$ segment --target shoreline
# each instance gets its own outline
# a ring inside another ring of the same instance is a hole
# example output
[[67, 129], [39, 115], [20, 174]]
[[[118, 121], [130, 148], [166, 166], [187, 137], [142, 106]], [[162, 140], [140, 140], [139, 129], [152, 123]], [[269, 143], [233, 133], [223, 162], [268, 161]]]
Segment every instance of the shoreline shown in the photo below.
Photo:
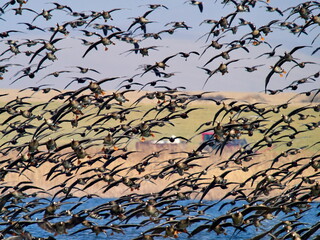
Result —
[[[218, 99], [220, 98], [222, 99], [224, 98], [236, 100], [249, 102], [250, 103], [254, 103], [258, 102], [262, 104], [270, 104], [275, 105], [286, 102], [292, 98], [294, 98], [289, 102], [296, 104], [301, 103], [308, 98], [304, 95], [299, 96], [298, 97], [299, 93], [281, 93], [273, 95], [262, 93], [264, 92], [214, 92], [203, 95], [206, 97], [214, 97]], [[27, 101], [34, 102], [40, 102], [47, 101], [60, 93], [56, 91], [51, 91], [45, 94], [40, 91], [38, 92], [34, 92], [30, 90], [26, 90], [22, 92], [19, 92], [19, 89], [0, 89], [0, 93], [4, 94], [8, 93], [8, 95], [0, 97], [0, 102], [4, 102], [9, 101], [17, 97], [32, 96]], [[148, 92], [154, 92], [152, 91], [144, 91], [138, 92], [138, 90], [134, 90], [136, 91], [126, 93], [126, 98], [128, 98], [129, 102], [140, 97], [144, 95]], [[199, 94], [203, 93], [200, 91], [178, 91], [178, 93]], [[104, 94], [109, 95], [116, 91], [108, 90]], [[147, 100], [143, 100], [141, 103], [145, 104], [145, 103], [153, 101]], [[63, 90], [60, 92], [68, 92], [67, 90]], [[87, 93], [85, 91], [83, 94]], [[90, 93], [90, 91], [87, 92]]]

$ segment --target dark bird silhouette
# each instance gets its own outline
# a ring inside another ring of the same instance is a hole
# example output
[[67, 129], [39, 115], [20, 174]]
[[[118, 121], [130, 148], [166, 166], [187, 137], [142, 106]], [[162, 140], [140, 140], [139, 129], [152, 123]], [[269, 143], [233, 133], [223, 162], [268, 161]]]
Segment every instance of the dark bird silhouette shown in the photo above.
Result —
[[17, 33], [22, 31], [12, 30], [7, 30], [9, 31], [1, 32], [0, 34], [0, 38], [5, 38], [10, 36], [10, 33]]
[[249, 67], [244, 67], [244, 69], [248, 72], [253, 72], [258, 70], [258, 67], [264, 66], [264, 64], [258, 64], [260, 65], [256, 65]]
[[100, 72], [95, 69], [89, 68], [78, 66], [74, 66], [74, 67], [79, 69], [80, 71], [80, 73], [85, 74], [89, 72], [90, 71], [100, 74]]
[[43, 90], [44, 93], [46, 93], [50, 91], [51, 90], [53, 90], [61, 93], [61, 91], [57, 89], [53, 88], [44, 88], [42, 87], [50, 86], [50, 84], [44, 84], [34, 87], [29, 87], [19, 90], [19, 92], [26, 91], [24, 90], [30, 89], [32, 91], [37, 92], [41, 90]]
[[318, 64], [315, 62], [305, 61], [307, 62], [297, 62], [293, 67], [292, 66], [288, 72], [287, 71], [286, 78], [287, 78], [289, 74], [293, 69], [297, 67], [302, 68], [303, 68], [308, 64]]
[[99, 37], [102, 38], [98, 41], [90, 45], [90, 46], [83, 55], [82, 58], [84, 58], [92, 49], [97, 47], [97, 45], [101, 44], [105, 46], [105, 50], [108, 50], [107, 46], [115, 43], [111, 41], [111, 38], [120, 34], [124, 32], [122, 31], [118, 32], [115, 32], [111, 34], [106, 37], [101, 37], [103, 36]]
[[165, 26], [172, 25], [173, 29], [181, 28], [185, 28], [187, 30], [191, 28], [191, 27], [187, 25], [184, 21], [179, 21], [181, 22], [170, 22], [166, 24], [165, 25]]
[[39, 13], [33, 18], [32, 23], [39, 17], [41, 16], [47, 21], [51, 19], [52, 18], [52, 14], [50, 13], [55, 9], [51, 9], [47, 10], [43, 9], [41, 13]]
[[[220, 54], [217, 55], [213, 57], [204, 64], [203, 67], [204, 67], [210, 63], [215, 59], [221, 56], [223, 58], [227, 60], [231, 59], [230, 58], [229, 53], [230, 52], [238, 48], [230, 48], [229, 50], [225, 51]], [[248, 52], [250, 51], [246, 48], [244, 47], [240, 47], [242, 48], [246, 51]]]
[[73, 99], [78, 95], [84, 91], [88, 89], [97, 96], [100, 94], [104, 94], [103, 90], [101, 88], [100, 84], [101, 84], [108, 81], [112, 81], [116, 79], [118, 79], [118, 77], [114, 77], [110, 78], [106, 78], [95, 82], [90, 82], [88, 86], [84, 87], [81, 88], [76, 91], [73, 92], [66, 101], [70, 100], [68, 99]]
[[192, 51], [187, 53], [185, 52], [179, 52], [178, 54], [182, 55], [180, 56], [186, 59], [184, 60], [187, 61], [187, 60], [190, 56], [191, 54], [200, 55], [199, 53], [195, 51]]
[[179, 138], [180, 139], [181, 139], [187, 142], [189, 142], [189, 139], [186, 138], [181, 136], [175, 136], [171, 137], [164, 137], [160, 138], [157, 142], [160, 142], [165, 140], [169, 140], [170, 143], [172, 143], [176, 142], [177, 138], [180, 142]]
[[157, 50], [158, 52], [158, 46], [148, 46], [150, 47], [138, 48], [134, 48], [126, 51], [123, 53], [130, 52], [128, 53], [133, 52], [137, 53], [136, 54], [140, 53], [143, 56], [141, 57], [148, 56], [149, 56], [149, 50]]
[[151, 10], [150, 10], [146, 12], [140, 17], [138, 17], [134, 18], [134, 20], [132, 24], [128, 27], [127, 31], [130, 31], [131, 28], [137, 24], [139, 24], [141, 25], [137, 28], [141, 28], [144, 33], [146, 33], [146, 24], [154, 22], [152, 21], [151, 21], [146, 18], [150, 13], [154, 11], [154, 9], [153, 9]]
[[256, 58], [256, 59], [266, 55], [268, 56], [268, 58], [275, 56], [276, 50], [278, 47], [282, 46], [282, 44], [278, 44], [280, 45], [275, 46], [271, 52], [267, 52], [262, 54], [257, 57]]
[[[146, 7], [147, 5], [150, 9], [154, 9], [153, 10], [161, 7], [167, 9], [168, 11], [168, 7], [164, 6], [166, 5], [158, 4], [147, 4]], [[143, 6], [142, 4], [141, 6]]]
[[280, 14], [282, 17], [283, 15], [283, 10], [282, 12], [279, 8], [275, 7], [268, 6], [264, 7], [266, 8], [266, 11], [271, 12], [276, 12]]
[[223, 75], [227, 73], [228, 73], [228, 68], [227, 66], [231, 63], [239, 61], [241, 59], [234, 59], [236, 60], [232, 60], [226, 63], [221, 63], [218, 68], [214, 70], [210, 70], [206, 68], [204, 68], [198, 67], [200, 68], [206, 71], [206, 72], [209, 76], [205, 82], [203, 86], [204, 87], [208, 81], [215, 73], [219, 72]]
[[95, 79], [88, 77], [80, 77], [82, 78], [75, 77], [74, 79], [67, 84], [64, 88], [65, 89], [69, 87], [73, 82], [78, 82], [76, 83], [82, 84], [88, 81], [96, 81]]
[[295, 61], [292, 55], [292, 54], [298, 50], [309, 46], [296, 46], [298, 47], [294, 47], [289, 53], [285, 52], [284, 55], [285, 56], [280, 56], [280, 58], [272, 68], [272, 69], [267, 76], [265, 80], [265, 92], [266, 90], [268, 85], [270, 81], [270, 80], [274, 73], [278, 73], [281, 74], [286, 72], [280, 67], [286, 62], [288, 62]]
[[187, 0], [189, 1], [185, 1], [185, 3], [188, 3], [192, 5], [198, 6], [199, 9], [202, 14], [203, 10], [203, 3], [201, 1], [191, 0]]
[[103, 18], [105, 22], [109, 19], [112, 20], [113, 20], [112, 16], [111, 15], [112, 12], [122, 10], [122, 8], [114, 8], [116, 9], [112, 9], [108, 11], [102, 11], [98, 13], [96, 13], [94, 17], [88, 22], [86, 26], [89, 26], [92, 22], [101, 17]]
[[46, 50], [51, 51], [47, 53], [50, 54], [52, 54], [58, 50], [58, 49], [53, 45], [57, 42], [62, 40], [62, 38], [58, 38], [48, 42], [44, 40], [43, 42], [43, 46], [36, 51], [30, 59], [29, 64], [30, 64], [39, 53], [46, 49]]
[[38, 81], [37, 82], [37, 83], [50, 76], [56, 77], [56, 78], [60, 76], [60, 74], [65, 73], [70, 73], [71, 71], [66, 70], [62, 70], [60, 71], [56, 71], [48, 74], [42, 78]]
[[26, 29], [30, 30], [34, 30], [37, 29], [41, 31], [45, 32], [45, 30], [41, 28], [36, 26], [29, 23], [21, 22], [23, 23], [17, 23], [19, 24], [23, 24], [27, 26], [28, 28]]
[[152, 70], [158, 70], [158, 68], [162, 68], [164, 71], [166, 67], [167, 67], [169, 66], [165, 63], [169, 60], [177, 55], [178, 54], [173, 54], [175, 55], [172, 55], [168, 57], [167, 57], [161, 61], [159, 62], [157, 62], [153, 65], [148, 66], [146, 69], [141, 75], [142, 76], [148, 72]]
[[54, 9], [60, 10], [62, 10], [67, 9], [71, 14], [73, 12], [71, 8], [69, 6], [60, 4], [56, 2], [52, 2], [52, 4], [53, 4], [57, 7]]

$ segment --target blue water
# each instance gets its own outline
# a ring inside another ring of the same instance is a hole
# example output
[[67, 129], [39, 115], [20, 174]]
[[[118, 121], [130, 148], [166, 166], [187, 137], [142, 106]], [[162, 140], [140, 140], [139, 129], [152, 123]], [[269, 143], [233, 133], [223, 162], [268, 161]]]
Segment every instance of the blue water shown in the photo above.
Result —
[[[292, 213], [299, 212], [298, 208], [294, 208], [295, 211], [286, 215], [281, 212], [272, 220], [263, 220], [260, 228], [258, 229], [252, 226], [245, 228], [246, 232], [240, 231], [234, 231], [234, 227], [226, 227], [225, 230], [227, 235], [218, 235], [213, 231], [209, 232], [204, 230], [192, 237], [188, 237], [187, 233], [180, 233], [178, 239], [184, 239], [197, 240], [202, 239], [206, 240], [217, 239], [248, 239], [273, 227], [273, 226], [281, 221], [288, 220], [295, 220], [294, 216], [288, 218]], [[159, 223], [155, 224], [153, 223], [143, 227], [138, 228], [132, 227], [124, 229], [125, 235], [121, 233], [115, 233], [111, 236], [111, 230], [106, 230], [106, 233], [100, 233], [97, 237], [90, 229], [78, 233], [74, 235], [69, 235], [85, 226], [80, 224], [73, 228], [68, 230], [68, 234], [65, 234], [54, 236], [57, 239], [76, 239], [80, 240], [95, 239], [114, 239], [116, 240], [131, 239], [139, 237], [141, 233], [166, 221], [164, 219]], [[307, 228], [320, 221], [320, 217], [316, 215], [319, 213], [319, 203], [311, 203], [312, 209], [302, 213], [299, 222], [305, 223], [304, 225], [300, 225], [297, 229]], [[206, 211], [206, 213], [203, 217], [210, 219], [223, 215], [232, 208], [241, 206], [245, 203], [240, 201], [235, 205], [228, 205], [219, 212], [219, 207], [228, 200], [219, 203]], [[73, 213], [78, 213], [84, 209], [91, 209], [115, 199], [110, 199], [92, 198], [87, 200], [73, 211]], [[52, 233], [47, 232], [39, 227], [36, 223], [24, 228], [35, 237], [44, 237], [53, 236]], [[56, 212], [56, 214], [61, 213], [75, 205], [79, 199], [71, 198], [68, 204], [62, 205]], [[111, 217], [104, 219], [95, 219], [88, 217], [86, 219], [91, 221], [98, 225], [110, 224]], [[132, 217], [127, 224], [139, 224], [140, 222], [150, 218], [149, 217], [138, 217], [140, 218]], [[50, 220], [51, 223], [68, 220], [71, 216], [64, 216]], [[188, 231], [190, 232], [198, 226], [205, 223], [204, 221], [199, 223], [194, 223], [188, 227]], [[186, 205], [195, 201], [190, 200], [178, 201], [178, 205]], [[43, 218], [43, 212], [32, 216], [32, 220]], [[182, 216], [178, 219], [183, 219], [188, 216], [181, 215], [181, 211], [175, 211], [171, 214]], [[189, 212], [189, 216], [193, 216], [197, 215], [197, 211]], [[111, 223], [114, 224], [125, 224], [125, 222], [121, 222], [117, 220]], [[212, 201], [205, 201], [204, 203], [209, 205], [215, 202]], [[41, 205], [35, 208], [42, 208], [49, 204]], [[125, 208], [127, 212], [133, 207], [131, 206]], [[155, 239], [163, 239], [160, 237], [155, 237]], [[41, 202], [47, 203], [47, 202], [40, 199]], [[266, 237], [262, 239], [270, 239], [270, 237]], [[245, 218], [251, 215], [248, 213]], [[28, 202], [25, 198], [23, 202]], [[5, 227], [0, 226], [1, 230]], [[133, 205], [134, 209], [137, 205]], [[320, 234], [319, 230], [316, 234]], [[282, 225], [278, 230], [282, 228]], [[287, 233], [283, 233], [281, 236]]]

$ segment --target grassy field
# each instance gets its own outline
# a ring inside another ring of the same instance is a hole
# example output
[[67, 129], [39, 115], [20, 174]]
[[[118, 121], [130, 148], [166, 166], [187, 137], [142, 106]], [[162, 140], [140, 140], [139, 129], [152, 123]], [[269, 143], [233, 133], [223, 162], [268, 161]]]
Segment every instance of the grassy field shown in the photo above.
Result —
[[[160, 133], [155, 133], [155, 137], [146, 140], [157, 140], [165, 136], [169, 137], [173, 135], [178, 136], [182, 136], [192, 140], [188, 144], [188, 148], [196, 148], [202, 140], [200, 132], [206, 129], [210, 130], [210, 126], [204, 126], [196, 133], [196, 129], [205, 122], [212, 121], [215, 115], [222, 107], [222, 105], [217, 106], [213, 101], [198, 101], [190, 104], [185, 111], [192, 108], [196, 109], [188, 114], [188, 119], [182, 119], [180, 118], [171, 120], [174, 126], [168, 124], [161, 128], [157, 127], [153, 130]], [[143, 102], [135, 109], [127, 115], [127, 121], [136, 120], [131, 124], [134, 125], [146, 120], [153, 119], [158, 112], [154, 110], [142, 119], [142, 117], [149, 109], [153, 108], [157, 105], [157, 101], [148, 100]], [[288, 98], [292, 98], [292, 94], [286, 94], [283, 96], [277, 96], [272, 98], [267, 101], [266, 100], [269, 95], [259, 94], [242, 94], [236, 93], [234, 97], [242, 98], [249, 102], [259, 102], [261, 99], [265, 101], [259, 107], [270, 108], [278, 104], [272, 104], [273, 101], [280, 103], [286, 102]], [[298, 107], [305, 106], [299, 101], [295, 101], [291, 104], [289, 104], [287, 109], [282, 109], [277, 113], [270, 112], [264, 117], [268, 120], [262, 123], [267, 125], [264, 127], [267, 128], [280, 119], [282, 115], [286, 115]], [[298, 115], [293, 116], [293, 121], [290, 125], [297, 129], [307, 129], [304, 125], [313, 122], [317, 122], [318, 114], [311, 109], [302, 112], [305, 115], [311, 115], [304, 120], [300, 120]], [[297, 138], [293, 140], [293, 146], [303, 146], [306, 141], [311, 142], [316, 142], [319, 131], [319, 127], [310, 134], [309, 130], [300, 134]], [[229, 118], [234, 118], [245, 117], [251, 119], [259, 119], [257, 114], [248, 113], [242, 112], [240, 116], [233, 112], [222, 118], [223, 113], [218, 116], [217, 121], [228, 124]], [[71, 126], [70, 121], [74, 118], [74, 114], [67, 114], [64, 118], [68, 122], [63, 122], [59, 125], [62, 129], [52, 133], [51, 138], [54, 138], [66, 130], [70, 132], [75, 131]], [[83, 127], [93, 124], [99, 117], [91, 116], [83, 121], [79, 121], [79, 127], [84, 131]], [[263, 134], [256, 132], [253, 136], [243, 135], [248, 143], [254, 143], [262, 138]], [[111, 119], [102, 125], [106, 127], [109, 127], [127, 123]], [[57, 108], [61, 105], [61, 101], [51, 103], [46, 110], [53, 110]], [[1, 144], [11, 139], [14, 133], [1, 137], [0, 144]], [[0, 116], [0, 122], [4, 121], [10, 116], [6, 113], [2, 113]], [[133, 139], [128, 147], [133, 150], [136, 142], [141, 139]], [[133, 103], [139, 96], [132, 96], [128, 95], [129, 103]], [[168, 110], [165, 110], [156, 117], [160, 119], [168, 114]], [[212, 96], [219, 96], [228, 97], [231, 93], [219, 93]], [[66, 138], [60, 138], [60, 144], [64, 144], [70, 139]], [[284, 148], [281, 143], [275, 149], [281, 152]], [[38, 102], [39, 97], [34, 96], [36, 101], [31, 104], [40, 104], [44, 102]], [[96, 134], [90, 131], [86, 137], [92, 137]], [[105, 114], [114, 111], [113, 109], [109, 111], [103, 110], [101, 113]], [[49, 113], [45, 113], [42, 117], [47, 118], [51, 117]], [[42, 110], [36, 110], [34, 114], [43, 114]], [[83, 138], [79, 135], [71, 137], [77, 139]], [[90, 114], [90, 106], [84, 114]], [[14, 121], [22, 120], [22, 117], [17, 117]], [[40, 139], [47, 140], [47, 137], [39, 136]], [[130, 107], [132, 104], [125, 104], [124, 107]], [[20, 140], [27, 141], [30, 136]], [[5, 102], [0, 102], [0, 106], [4, 106]], [[317, 150], [317, 145], [310, 150]], [[2, 126], [1, 130], [7, 128], [7, 126]], [[46, 96], [48, 100], [51, 96]], [[20, 109], [28, 109], [26, 107]], [[230, 99], [225, 102], [230, 102]], [[34, 133], [34, 130], [29, 131]], [[183, 110], [178, 111], [183, 112]]]
[[[122, 184], [115, 188], [110, 189], [107, 193], [103, 193], [104, 188], [108, 186], [104, 181], [100, 181], [92, 187], [81, 191], [77, 190], [72, 192], [76, 196], [82, 196], [86, 194], [97, 194], [101, 197], [113, 198], [122, 196], [124, 194], [139, 192], [140, 194], [154, 192], [156, 187], [159, 190], [174, 185], [175, 180], [187, 179], [191, 180], [208, 167], [207, 173], [202, 176], [203, 180], [199, 181], [201, 187], [201, 182], [207, 184], [211, 182], [214, 176], [218, 176], [225, 172], [220, 163], [230, 158], [235, 150], [227, 149], [222, 155], [210, 153], [205, 154], [206, 158], [193, 161], [200, 167], [194, 167], [184, 172], [182, 176], [176, 174], [162, 179], [152, 180], [148, 180], [148, 177], [169, 165], [168, 161], [173, 158], [185, 158], [187, 155], [182, 153], [184, 149], [177, 147], [171, 149], [167, 148], [147, 167], [144, 172], [140, 173], [133, 169], [144, 157], [159, 149], [155, 147], [151, 147], [141, 152], [133, 153], [128, 159], [124, 160], [120, 158], [109, 166], [109, 170], [120, 165], [124, 170], [121, 175], [125, 175], [129, 177], [136, 177], [141, 178], [141, 187], [138, 189], [131, 189]], [[32, 181], [35, 185], [47, 190], [62, 183], [71, 184], [79, 178], [90, 177], [88, 181], [89, 182], [97, 178], [97, 174], [92, 170], [100, 166], [100, 162], [92, 165], [84, 163], [91, 160], [87, 158], [82, 160], [83, 165], [79, 172], [74, 173], [74, 177], [70, 181], [64, 174], [46, 181], [44, 180], [50, 169], [56, 165], [51, 163], [47, 163], [36, 169], [30, 167], [23, 175], [13, 174], [8, 175], [5, 180], [7, 184], [14, 185], [22, 181]], [[244, 182], [254, 174], [270, 167], [273, 163], [273, 159], [277, 157], [276, 152], [267, 150], [269, 151], [259, 153], [248, 162], [244, 162], [240, 165], [234, 164], [229, 164], [228, 169], [233, 171], [225, 178], [230, 184], [227, 189], [216, 188], [208, 193], [205, 199], [220, 199], [234, 187]], [[276, 168], [295, 159], [307, 157], [314, 154], [306, 152], [302, 152], [284, 157], [272, 165]], [[247, 193], [254, 191], [257, 184], [265, 178], [261, 176], [254, 181], [250, 181], [249, 187], [246, 187], [243, 191]], [[301, 181], [301, 177], [298, 177], [291, 182], [287, 183], [284, 189], [288, 189]], [[309, 176], [315, 173], [314, 169], [310, 168], [303, 172], [303, 176]], [[266, 198], [279, 194], [283, 189], [280, 190], [274, 189]], [[199, 188], [199, 192], [195, 191], [189, 198], [200, 198], [201, 194]], [[179, 191], [189, 191], [186, 185], [183, 189], [168, 192], [168, 194], [175, 194]], [[299, 162], [302, 166], [308, 163], [309, 158]], [[248, 171], [243, 170], [242, 167], [250, 167]], [[91, 173], [83, 174], [83, 172], [91, 170]], [[169, 151], [173, 150], [178, 153], [173, 154]], [[5, 158], [14, 157], [14, 154], [10, 155]], [[55, 191], [47, 191], [53, 195]], [[280, 177], [289, 173], [282, 173]], [[46, 192], [43, 196], [49, 197]], [[92, 152], [97, 152], [97, 150], [92, 149]], [[115, 180], [120, 179], [116, 175]], [[253, 167], [249, 166], [255, 164]]]
[[[116, 144], [120, 147], [125, 145], [129, 151], [135, 151], [126, 159], [120, 158], [109, 166], [110, 168], [120, 165], [125, 168], [124, 172], [126, 176], [136, 177], [137, 175], [143, 179], [144, 183], [139, 191], [143, 193], [152, 192], [155, 186], [155, 182], [146, 179], [148, 175], [159, 171], [167, 165], [169, 160], [173, 158], [179, 159], [187, 157], [185, 151], [195, 150], [202, 141], [200, 132], [212, 129], [212, 125], [202, 127], [197, 131], [200, 125], [213, 119], [215, 115], [223, 106], [211, 101], [197, 101], [189, 104], [187, 109], [176, 111], [180, 113], [192, 108], [196, 109], [190, 112], [187, 119], [178, 118], [171, 120], [172, 125], [168, 124], [162, 127], [156, 127], [152, 129], [156, 135], [145, 140], [157, 140], [164, 136], [169, 137], [173, 135], [186, 137], [190, 142], [183, 144], [167, 144], [163, 145], [157, 144], [145, 145], [144, 148], [136, 149], [136, 143], [141, 141], [141, 137], [137, 136], [131, 138], [127, 144], [122, 141]], [[320, 130], [318, 126], [315, 130], [299, 133], [295, 139], [283, 137], [269, 148], [264, 146], [248, 163], [244, 162], [241, 166], [234, 163], [228, 167], [234, 170], [228, 176], [228, 182], [241, 183], [253, 174], [259, 171], [270, 167], [274, 160], [280, 153], [289, 149], [299, 149], [293, 154], [283, 157], [274, 166], [289, 163], [293, 158], [311, 156], [319, 150], [319, 144], [303, 149], [303, 147], [319, 141]], [[73, 139], [79, 140], [88, 139], [84, 146], [92, 146], [87, 149], [88, 157], [81, 160], [84, 164], [80, 171], [75, 173], [75, 177], [96, 177], [96, 174], [82, 174], [82, 172], [99, 167], [100, 162], [90, 165], [90, 158], [102, 156], [102, 138], [106, 135], [108, 131], [102, 131], [99, 135], [94, 131], [84, 130], [88, 126], [92, 126], [99, 117], [93, 115], [84, 120], [80, 120], [78, 128], [72, 128], [70, 121], [76, 117], [70, 113], [63, 117], [57, 131], [47, 130], [36, 137], [40, 143], [39, 151], [46, 152], [45, 143], [49, 138], [55, 138], [62, 134], [69, 133], [71, 134], [56, 140], [58, 147], [68, 143]], [[196, 166], [184, 173], [181, 177], [186, 177], [198, 172], [207, 167], [209, 171], [202, 182], [209, 183], [214, 175], [218, 175], [224, 172], [222, 162], [230, 158], [239, 148], [225, 148], [222, 154], [205, 153], [206, 158], [195, 161]], [[158, 115], [158, 111], [152, 111], [143, 117], [146, 112], [157, 105], [157, 100], [148, 100], [141, 103], [126, 116], [127, 120], [123, 122], [111, 119], [99, 126], [105, 128], [114, 127], [133, 121], [130, 126], [135, 126], [143, 121], [156, 118], [160, 119], [169, 114], [167, 109]], [[20, 181], [31, 180], [38, 186], [48, 189], [67, 180], [65, 175], [58, 176], [49, 181], [43, 181], [44, 177], [55, 164], [47, 163], [33, 171], [32, 168], [19, 175], [14, 173], [5, 179], [8, 183], [15, 184]], [[236, 105], [246, 102], [262, 102], [258, 106], [262, 108], [270, 109], [285, 102], [293, 96], [292, 94], [274, 97], [267, 100], [268, 96], [261, 94], [246, 94], [233, 94], [239, 101]], [[261, 123], [266, 125], [262, 128], [267, 129], [285, 115], [306, 104], [295, 100], [285, 109], [281, 109], [277, 114], [271, 111], [263, 117], [267, 120]], [[320, 115], [311, 108], [302, 112], [306, 118], [302, 120], [298, 115], [292, 115], [293, 121], [289, 125], [298, 130], [307, 130], [306, 124], [311, 125], [312, 122], [317, 122]], [[105, 182], [99, 182], [92, 188], [87, 189], [84, 193], [98, 193], [105, 197], [117, 197], [131, 190], [125, 186], [114, 188], [105, 194], [100, 194], [106, 186]], [[244, 112], [231, 112], [224, 116], [224, 111], [215, 119], [225, 125], [232, 119], [244, 118], [253, 119], [263, 119], [257, 114]], [[164, 150], [158, 158], [140, 174], [133, 168], [147, 155], [158, 150]], [[35, 129], [26, 130], [31, 134], [18, 139], [17, 145], [22, 146], [21, 153], [26, 152], [27, 144], [31, 139], [38, 126], [43, 123], [43, 119], [31, 121]], [[51, 116], [48, 110], [55, 110], [61, 106], [62, 101], [52, 101], [44, 111], [40, 108], [34, 111], [34, 115], [41, 115], [48, 120]], [[180, 177], [176, 175], [156, 180], [157, 187], [164, 188]], [[239, 137], [245, 139], [252, 144], [264, 138], [264, 134], [255, 131], [252, 137], [245, 134]], [[1, 137], [0, 144], [4, 144], [2, 148], [10, 147], [9, 141], [17, 134], [13, 132]], [[211, 191], [206, 198], [215, 199], [222, 197], [229, 190]], [[0, 156], [3, 162], [18, 158], [18, 152], [10, 150], [7, 155]], [[0, 127], [2, 134], [9, 129], [8, 125], [21, 120], [25, 122], [25, 118], [19, 116]], [[121, 107], [128, 108], [139, 96], [128, 96], [129, 102]], [[0, 120], [3, 124], [10, 115], [6, 113], [1, 113]], [[281, 130], [280, 136], [292, 134], [292, 130]], [[33, 105], [45, 103], [36, 98], [31, 101]], [[93, 113], [90, 105], [84, 111], [85, 115]], [[109, 110], [102, 110], [101, 115], [115, 111], [116, 107]], [[254, 164], [249, 171], [245, 171], [241, 168]], [[215, 96], [229, 97], [228, 93], [219, 93]], [[7, 99], [2, 98], [0, 106], [4, 106]], [[74, 133], [76, 132], [86, 132], [85, 137]], [[308, 169], [304, 174], [312, 174], [312, 170]], [[233, 100], [229, 99], [224, 102], [227, 104]], [[298, 180], [294, 180], [289, 185], [295, 184]], [[68, 153], [67, 148], [61, 152]], [[83, 195], [82, 191], [74, 193]], [[246, 191], [251, 192], [254, 186]], [[21, 109], [28, 109], [28, 107], [21, 107]], [[308, 163], [306, 159], [302, 164]], [[278, 136], [271, 137], [275, 140]], [[287, 146], [290, 141], [292, 146]], [[98, 138], [101, 140], [89, 140]], [[193, 197], [199, 197], [196, 193]], [[48, 95], [46, 100], [51, 99]], [[119, 154], [124, 153], [119, 150]]]

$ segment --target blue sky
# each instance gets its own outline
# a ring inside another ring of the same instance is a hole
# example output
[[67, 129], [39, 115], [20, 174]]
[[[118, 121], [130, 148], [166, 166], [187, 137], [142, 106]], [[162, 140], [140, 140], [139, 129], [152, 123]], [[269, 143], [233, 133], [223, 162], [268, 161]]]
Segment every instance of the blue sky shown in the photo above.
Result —
[[[108, 10], [119, 8], [123, 9], [111, 13], [113, 20], [104, 21], [100, 18], [92, 23], [96, 23], [114, 25], [125, 31], [132, 22], [134, 17], [142, 16], [145, 12], [149, 10], [146, 4], [155, 3], [163, 4], [170, 9], [159, 8], [149, 14], [147, 18], [154, 22], [147, 25], [147, 32], [157, 32], [172, 27], [164, 25], [173, 21], [184, 21], [187, 25], [193, 27], [188, 30], [179, 28], [173, 35], [161, 34], [162, 40], [147, 39], [140, 42], [140, 47], [159, 46], [157, 51], [150, 50], [149, 56], [143, 57], [137, 54], [121, 54], [126, 51], [133, 48], [134, 45], [115, 40], [115, 45], [110, 46], [108, 51], [104, 51], [102, 45], [98, 45], [98, 51], [91, 50], [85, 58], [81, 57], [88, 47], [82, 46], [80, 37], [94, 42], [99, 40], [98, 36], [84, 37], [80, 29], [67, 28], [71, 33], [55, 46], [62, 49], [56, 53], [58, 60], [52, 62], [47, 60], [43, 65], [50, 65], [39, 72], [34, 79], [23, 78], [13, 84], [9, 84], [16, 79], [12, 76], [24, 67], [12, 67], [4, 76], [4, 80], [0, 81], [0, 88], [21, 88], [43, 84], [52, 84], [57, 88], [62, 89], [75, 77], [87, 76], [98, 80], [107, 77], [130, 77], [143, 71], [136, 69], [141, 65], [154, 63], [179, 52], [197, 51], [201, 53], [210, 42], [205, 42], [206, 37], [196, 41], [199, 37], [207, 33], [213, 25], [206, 24], [198, 25], [205, 19], [213, 19], [217, 20], [236, 10], [233, 3], [224, 6], [218, 1], [203, 1], [204, 10], [201, 14], [198, 7], [180, 0], [172, 1], [127, 1], [123, 0], [111, 1], [98, 0], [94, 1], [78, 1], [59, 1], [59, 3], [68, 5], [75, 11], [84, 12]], [[246, 46], [250, 50], [250, 54], [240, 49], [230, 52], [231, 59], [241, 59], [237, 62], [229, 65], [229, 73], [224, 75], [217, 73], [210, 78], [204, 89], [202, 87], [208, 76], [201, 68], [209, 59], [227, 49], [210, 49], [200, 58], [192, 54], [187, 61], [180, 57], [174, 57], [168, 61], [167, 73], [174, 72], [175, 76], [165, 80], [171, 81], [167, 85], [171, 87], [184, 86], [188, 90], [258, 92], [264, 90], [264, 82], [270, 68], [279, 58], [268, 59], [264, 58], [254, 59], [258, 55], [272, 50], [265, 44], [256, 47], [250, 44]], [[19, 44], [26, 39], [49, 38], [52, 33], [47, 31], [44, 33], [38, 30], [28, 31], [20, 22], [31, 22], [35, 15], [33, 12], [24, 11], [22, 15], [14, 15], [14, 11], [9, 6], [1, 17], [7, 21], [2, 21], [0, 32], [6, 31], [11, 29], [23, 31], [23, 33], [11, 33], [9, 38], [4, 38], [0, 44], [0, 53], [9, 48], [5, 42], [9, 39], [19, 40]], [[281, 29], [275, 24], [272, 33], [264, 38], [273, 47], [279, 44], [283, 44], [276, 52], [280, 55], [298, 45], [306, 45], [311, 46], [311, 42], [319, 32], [319, 27], [313, 30], [307, 35], [297, 36]], [[277, 12], [266, 12], [266, 4], [259, 2], [255, 8], [251, 8], [250, 12], [239, 13], [234, 21], [234, 25], [238, 24], [240, 17], [253, 22], [258, 28], [274, 19], [285, 20]], [[282, 88], [293, 81], [307, 76], [320, 70], [319, 65], [311, 64], [302, 69], [295, 67], [287, 78], [282, 78], [276, 75], [270, 80], [270, 89]], [[44, 29], [76, 19], [63, 11], [52, 11], [53, 18], [46, 22], [41, 16], [32, 23]], [[311, 57], [311, 52], [319, 46], [320, 38], [312, 46], [298, 51], [293, 55], [300, 61], [310, 61], [319, 63], [319, 52]], [[50, 9], [54, 7], [51, 2], [29, 0], [24, 6], [39, 12], [43, 9]], [[252, 30], [247, 26], [240, 27], [236, 35], [229, 33], [219, 41], [223, 43], [227, 43], [242, 36]], [[8, 61], [2, 61], [0, 65], [12, 63], [18, 63], [27, 68], [30, 57], [19, 54]], [[282, 10], [300, 3], [302, 1], [282, 0], [280, 1], [271, 1], [269, 6], [278, 7]], [[141, 77], [135, 77], [135, 81], [143, 84], [147, 82], [160, 79], [150, 72]], [[81, 66], [97, 69], [102, 74], [90, 73], [83, 75], [77, 72], [74, 66]], [[51, 76], [41, 80], [45, 76], [52, 72], [61, 70], [76, 71], [69, 73], [62, 74], [57, 78]], [[206, 67], [214, 70], [223, 62], [228, 62], [220, 57]], [[253, 73], [246, 72], [242, 67], [256, 65], [265, 64]], [[119, 82], [109, 83], [107, 88], [111, 90], [116, 88]], [[132, 36], [142, 40], [141, 31], [137, 30]], [[306, 84], [298, 90], [303, 91], [311, 88], [310, 84]], [[283, 67], [288, 71], [295, 63], [287, 63]], [[83, 86], [75, 83], [69, 89], [73, 89]], [[42, 57], [38, 56], [33, 62], [37, 64]], [[98, 31], [89, 26], [85, 30], [92, 31]], [[6, 53], [1, 58], [9, 57], [12, 53]], [[40, 45], [30, 48], [34, 51], [38, 49]], [[293, 21], [295, 17], [291, 17], [288, 21]], [[298, 19], [299, 25], [304, 23]]]

